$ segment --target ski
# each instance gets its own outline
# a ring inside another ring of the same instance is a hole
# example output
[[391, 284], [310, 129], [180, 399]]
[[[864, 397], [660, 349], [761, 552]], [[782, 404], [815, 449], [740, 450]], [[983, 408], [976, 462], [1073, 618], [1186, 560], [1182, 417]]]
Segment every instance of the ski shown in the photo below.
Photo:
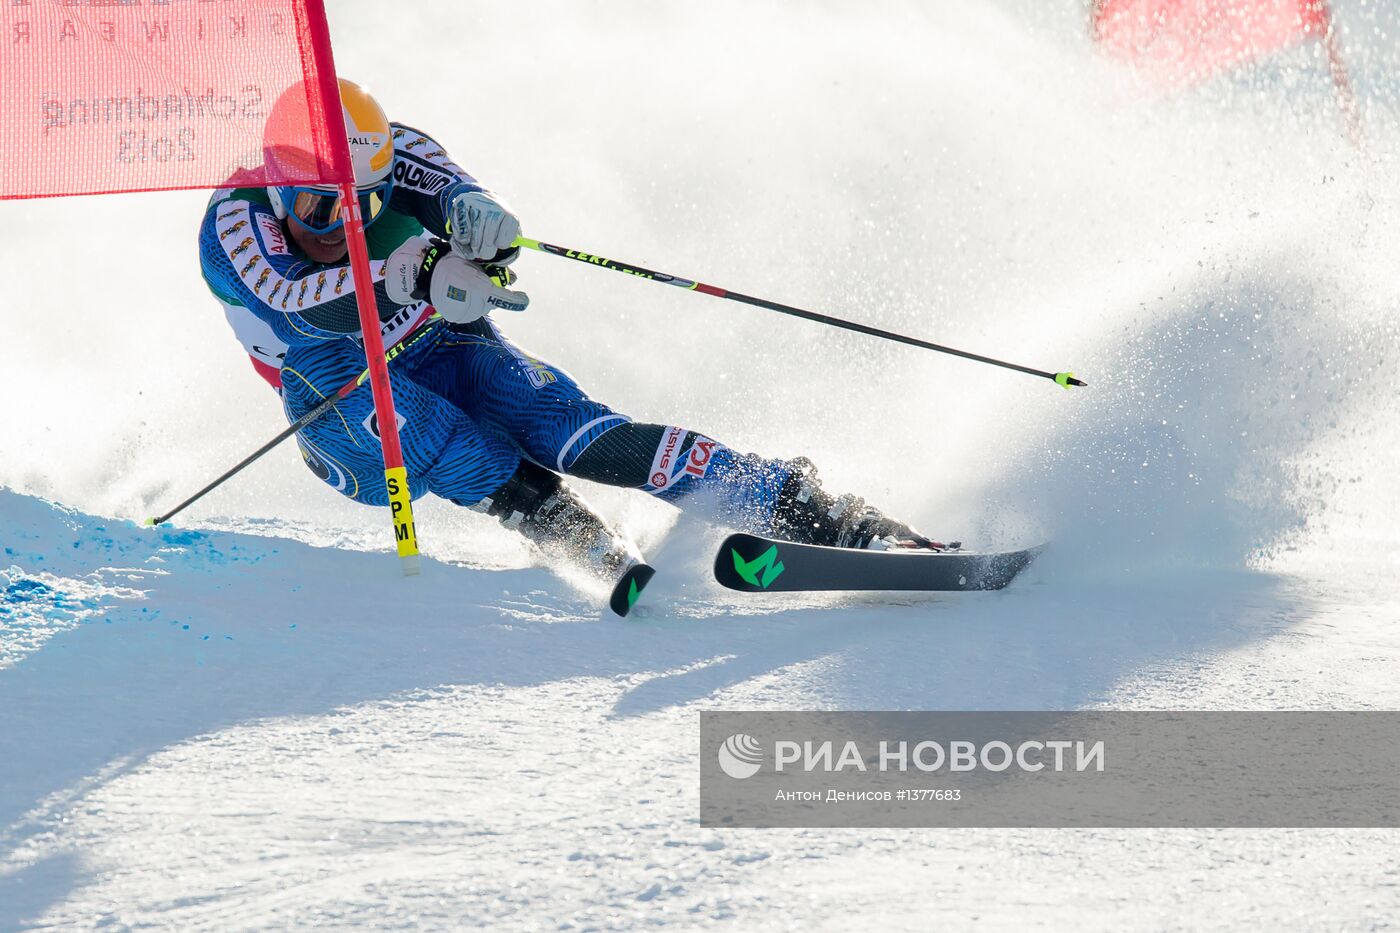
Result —
[[639, 562], [631, 566], [623, 575], [614, 587], [609, 600], [609, 608], [620, 617], [626, 617], [647, 585], [655, 574], [655, 569], [647, 564]]
[[1034, 559], [1043, 547], [995, 553], [976, 553], [959, 551], [893, 550], [880, 551], [839, 548], [791, 543], [740, 533], [724, 539], [713, 566], [716, 579], [724, 587], [747, 592], [844, 591], [937, 591], [992, 590], [1003, 588]]

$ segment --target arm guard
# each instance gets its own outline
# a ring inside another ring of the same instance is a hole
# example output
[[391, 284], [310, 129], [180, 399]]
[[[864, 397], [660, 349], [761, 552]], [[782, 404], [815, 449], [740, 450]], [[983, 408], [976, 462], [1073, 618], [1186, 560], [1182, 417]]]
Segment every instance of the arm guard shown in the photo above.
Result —
[[[440, 144], [422, 132], [396, 122], [393, 126], [395, 153], [393, 173], [395, 182], [391, 203], [392, 208], [413, 216], [435, 237], [447, 239], [450, 235], [447, 228], [448, 208], [456, 194], [467, 191], [487, 191], [484, 186], [453, 161]], [[501, 250], [489, 263], [501, 264], [513, 260], [519, 249]]]

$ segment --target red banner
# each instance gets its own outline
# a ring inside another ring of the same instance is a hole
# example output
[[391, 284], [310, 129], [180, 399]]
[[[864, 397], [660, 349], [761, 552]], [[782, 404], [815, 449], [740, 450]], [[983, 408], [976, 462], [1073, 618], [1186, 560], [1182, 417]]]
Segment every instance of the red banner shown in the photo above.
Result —
[[[6, 130], [0, 137], [0, 199], [220, 186], [241, 170], [246, 184], [349, 181], [336, 176], [320, 89], [326, 85], [318, 74], [305, 0], [0, 0], [0, 123]], [[280, 152], [303, 155], [264, 164], [264, 148], [270, 145]]]
[[1309, 37], [1322, 38], [1328, 30], [1328, 12], [1325, 0], [1097, 0], [1093, 18], [1094, 36], [1101, 46], [1147, 72], [1170, 83], [1189, 83]]

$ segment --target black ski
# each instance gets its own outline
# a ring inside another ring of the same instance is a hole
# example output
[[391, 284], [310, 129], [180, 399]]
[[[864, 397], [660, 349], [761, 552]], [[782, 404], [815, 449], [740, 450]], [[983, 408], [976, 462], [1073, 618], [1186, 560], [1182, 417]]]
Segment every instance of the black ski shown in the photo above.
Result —
[[783, 542], [747, 534], [734, 534], [725, 539], [716, 557], [714, 571], [717, 581], [728, 588], [749, 592], [834, 591], [934, 591], [991, 590], [1003, 588], [1036, 557], [1042, 547], [997, 553], [976, 553], [955, 551], [897, 550], [877, 551], [827, 547]]
[[646, 563], [637, 563], [627, 570], [615, 586], [609, 600], [609, 608], [620, 617], [626, 617], [647, 585], [655, 574], [655, 569]]

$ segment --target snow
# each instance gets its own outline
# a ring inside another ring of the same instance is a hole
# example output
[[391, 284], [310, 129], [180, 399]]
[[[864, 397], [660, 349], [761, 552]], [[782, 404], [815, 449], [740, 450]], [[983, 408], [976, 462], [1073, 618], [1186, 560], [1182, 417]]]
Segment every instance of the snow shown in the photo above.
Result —
[[323, 548], [278, 535], [150, 530], [94, 519], [6, 491], [8, 592], [43, 593], [5, 601], [6, 667], [0, 674], [0, 852], [0, 901], [8, 920], [46, 928], [155, 925], [179, 929], [255, 929], [321, 926], [629, 929], [649, 925], [765, 927], [862, 925], [914, 929], [939, 920], [1019, 927], [1029, 915], [1053, 927], [1090, 914], [1096, 928], [1273, 922], [1364, 925], [1394, 909], [1391, 833], [1300, 831], [717, 831], [697, 827], [696, 711], [708, 708], [1382, 707], [1394, 704], [1394, 604], [1351, 607], [1310, 594], [1300, 581], [1256, 573], [1199, 574], [1123, 585], [1058, 585], [1051, 561], [1009, 591], [887, 603], [866, 599], [790, 610], [781, 599], [729, 604], [715, 587], [661, 590], [644, 622], [620, 622], [599, 613], [596, 597], [564, 590], [542, 569], [467, 571], [432, 563], [420, 580], [404, 580], [386, 554]]
[[[1337, 1], [1368, 112], [1366, 151], [1345, 144], [1316, 53], [1297, 48], [1247, 76], [1158, 100], [1089, 55], [1079, 3], [1004, 3], [890, 7], [881, 15], [729, 4], [662, 10], [634, 1], [599, 10], [546, 1], [503, 15], [439, 4], [460, 26], [424, 34], [418, 13], [386, 22], [361, 1], [333, 5], [338, 64], [511, 199], [530, 235], [1049, 369], [1074, 368], [1091, 386], [1078, 392], [538, 256], [520, 260], [531, 309], [503, 323], [513, 336], [637, 418], [684, 421], [750, 450], [813, 457], [832, 488], [857, 491], [935, 533], [994, 546], [1051, 538], [1055, 545], [1006, 592], [922, 597], [741, 597], [709, 583], [706, 563], [720, 534], [633, 494], [591, 487], [588, 495], [639, 539], [661, 573], [631, 620], [607, 616], [598, 592], [544, 570], [512, 535], [442, 503], [419, 506], [426, 573], [405, 580], [390, 555], [386, 517], [342, 501], [317, 483], [290, 447], [278, 450], [166, 529], [138, 526], [281, 428], [279, 407], [249, 369], [198, 276], [192, 233], [204, 199], [197, 193], [0, 204], [9, 344], [0, 390], [11, 401], [0, 445], [0, 929], [132, 928], [855, 929], [1387, 928], [1400, 910], [1391, 831], [721, 831], [698, 827], [697, 714], [702, 709], [1400, 708], [1397, 356], [1396, 48], [1383, 27], [1396, 5]], [[422, 48], [421, 87], [385, 48]], [[126, 225], [143, 241], [139, 257], [104, 232]]]

